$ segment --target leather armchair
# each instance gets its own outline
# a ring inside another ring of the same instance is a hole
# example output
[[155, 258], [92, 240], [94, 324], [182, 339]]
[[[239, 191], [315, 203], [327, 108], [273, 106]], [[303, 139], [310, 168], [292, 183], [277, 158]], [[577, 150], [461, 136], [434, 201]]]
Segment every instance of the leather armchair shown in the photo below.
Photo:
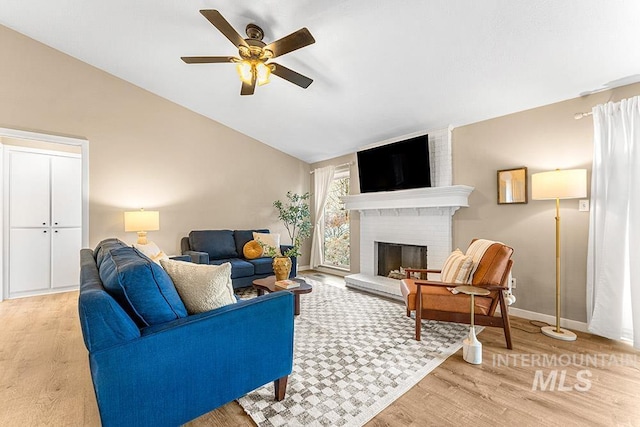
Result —
[[[421, 320], [425, 319], [470, 324], [470, 296], [461, 293], [455, 294], [446, 288], [454, 288], [460, 284], [429, 280], [415, 279], [411, 278], [412, 273], [418, 272], [428, 277], [428, 273], [440, 273], [440, 270], [422, 269], [406, 269], [407, 278], [401, 280], [401, 290], [405, 303], [408, 317], [415, 310], [415, 339], [420, 341]], [[503, 328], [507, 347], [512, 350], [512, 345], [508, 312], [508, 306], [505, 301], [504, 291], [508, 290], [509, 275], [513, 262], [510, 258], [514, 249], [497, 242], [487, 248], [479, 261], [471, 280], [470, 284], [474, 286], [480, 286], [490, 291], [487, 297], [476, 296], [474, 305], [475, 311], [474, 321], [476, 325], [499, 327]], [[500, 305], [500, 316], [494, 316], [498, 305]]]

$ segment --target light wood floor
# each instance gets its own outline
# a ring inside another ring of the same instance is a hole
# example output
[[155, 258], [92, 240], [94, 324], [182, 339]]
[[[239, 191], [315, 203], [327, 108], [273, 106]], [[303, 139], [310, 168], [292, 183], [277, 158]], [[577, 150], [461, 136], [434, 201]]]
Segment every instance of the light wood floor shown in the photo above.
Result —
[[[554, 340], [540, 334], [537, 328], [524, 319], [512, 318], [514, 350], [506, 350], [501, 329], [487, 328], [478, 336], [484, 345], [483, 364], [478, 366], [468, 364], [462, 360], [461, 351], [451, 357], [366, 425], [371, 426], [403, 426], [454, 425], [494, 426], [498, 425], [581, 426], [587, 425], [640, 426], [640, 354], [626, 344], [578, 332], [578, 342], [570, 343]], [[89, 372], [87, 353], [83, 343], [77, 313], [77, 291], [62, 294], [3, 301], [0, 305], [0, 426], [98, 426], [99, 418]], [[236, 402], [232, 402], [191, 422], [189, 426], [250, 426], [255, 425]], [[603, 357], [593, 366], [552, 366], [533, 366], [531, 355], [545, 355], [549, 357], [575, 354]], [[555, 391], [532, 390], [537, 369], [542, 371], [545, 381], [554, 369], [559, 371]], [[580, 382], [576, 376], [579, 370], [589, 370], [590, 388], [586, 391], [557, 391], [562, 369], [566, 369], [564, 387], [587, 386], [585, 381]], [[493, 358], [510, 354], [508, 366], [497, 366]], [[621, 363], [621, 355], [631, 359]]]

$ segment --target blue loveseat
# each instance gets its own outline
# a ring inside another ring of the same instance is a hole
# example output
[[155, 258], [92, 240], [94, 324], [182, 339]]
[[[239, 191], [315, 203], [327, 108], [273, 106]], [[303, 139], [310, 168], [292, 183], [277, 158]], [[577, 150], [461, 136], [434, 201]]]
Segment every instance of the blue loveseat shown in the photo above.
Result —
[[81, 250], [81, 281], [79, 299], [79, 315], [84, 341], [89, 353], [90, 370], [103, 426], [177, 426], [193, 419], [270, 382], [274, 381], [276, 401], [284, 398], [287, 379], [292, 370], [293, 352], [293, 295], [288, 292], [277, 292], [249, 300], [244, 300], [204, 313], [188, 315], [170, 278], [163, 269], [136, 250], [115, 239], [109, 239], [100, 243], [95, 250], [85, 249]]
[[[264, 257], [249, 260], [243, 257], [243, 248], [246, 243], [253, 239], [253, 232], [264, 233], [269, 233], [269, 229], [258, 229], [256, 230], [203, 230], [191, 231], [188, 237], [181, 238], [181, 249], [183, 255], [190, 255], [192, 262], [203, 264], [214, 264], [219, 265], [226, 262], [230, 262], [232, 267], [232, 282], [234, 289], [251, 286], [253, 280], [273, 275], [272, 258]], [[296, 257], [291, 257], [292, 263], [290, 278], [294, 278], [297, 274]], [[292, 246], [282, 245], [279, 247], [283, 253]]]

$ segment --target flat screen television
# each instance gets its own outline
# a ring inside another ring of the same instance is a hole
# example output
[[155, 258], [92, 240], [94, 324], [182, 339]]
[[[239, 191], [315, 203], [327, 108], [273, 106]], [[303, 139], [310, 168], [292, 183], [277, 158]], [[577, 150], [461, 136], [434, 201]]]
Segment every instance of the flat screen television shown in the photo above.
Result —
[[402, 190], [427, 187], [431, 187], [428, 141], [428, 134], [365, 150], [357, 152], [358, 167], [361, 193]]

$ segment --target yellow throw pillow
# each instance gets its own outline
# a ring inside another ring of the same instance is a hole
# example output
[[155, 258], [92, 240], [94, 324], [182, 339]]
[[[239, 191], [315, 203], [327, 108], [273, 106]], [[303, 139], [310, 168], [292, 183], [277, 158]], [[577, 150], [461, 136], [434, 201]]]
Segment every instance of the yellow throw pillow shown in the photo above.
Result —
[[441, 281], [447, 283], [464, 284], [466, 283], [473, 268], [473, 260], [471, 256], [467, 256], [457, 249], [453, 252], [452, 252], [445, 262], [442, 269], [441, 276]]
[[227, 262], [221, 265], [196, 264], [188, 262], [172, 260], [161, 260], [161, 265], [170, 277], [189, 314], [194, 314], [209, 311], [236, 302], [231, 279], [231, 264]]
[[244, 245], [243, 250], [243, 254], [246, 259], [254, 259], [258, 258], [262, 256], [263, 250], [262, 246], [255, 240], [251, 240]]

